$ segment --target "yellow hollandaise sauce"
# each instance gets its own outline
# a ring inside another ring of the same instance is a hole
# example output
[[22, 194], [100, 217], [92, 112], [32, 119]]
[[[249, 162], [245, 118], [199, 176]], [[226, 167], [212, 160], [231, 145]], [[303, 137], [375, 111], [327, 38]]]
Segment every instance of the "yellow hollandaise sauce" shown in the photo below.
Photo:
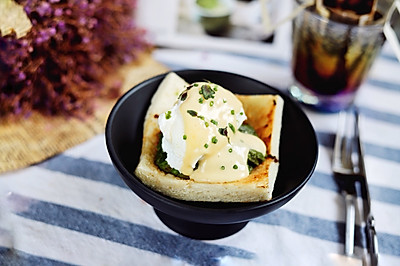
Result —
[[241, 103], [232, 92], [216, 84], [208, 82], [197, 82], [187, 86], [180, 95], [174, 107], [170, 110], [160, 115], [159, 120], [160, 128], [163, 134], [162, 146], [167, 155], [167, 161], [170, 166], [178, 170], [183, 174], [198, 182], [232, 182], [246, 177], [250, 174], [247, 163], [249, 151], [254, 150], [264, 155], [266, 154], [266, 145], [258, 136], [240, 132], [239, 128], [247, 118]]

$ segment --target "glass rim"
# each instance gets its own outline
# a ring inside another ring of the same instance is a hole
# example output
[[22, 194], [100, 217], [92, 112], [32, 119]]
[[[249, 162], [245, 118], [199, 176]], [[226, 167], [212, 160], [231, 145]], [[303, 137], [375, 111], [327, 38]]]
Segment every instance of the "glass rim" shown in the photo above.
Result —
[[[342, 22], [334, 20], [332, 20], [319, 14], [313, 10], [307, 9], [310, 7], [305, 7], [307, 8], [302, 9], [300, 13], [304, 12], [308, 14], [315, 19], [325, 23], [328, 24], [336, 25], [338, 27], [344, 28], [365, 29], [375, 29], [383, 31], [384, 26], [385, 24], [385, 20], [383, 15], [383, 17], [376, 20], [372, 23], [363, 25], [355, 24], [349, 24]], [[293, 2], [299, 6], [307, 1], [303, 0], [296, 0]]]

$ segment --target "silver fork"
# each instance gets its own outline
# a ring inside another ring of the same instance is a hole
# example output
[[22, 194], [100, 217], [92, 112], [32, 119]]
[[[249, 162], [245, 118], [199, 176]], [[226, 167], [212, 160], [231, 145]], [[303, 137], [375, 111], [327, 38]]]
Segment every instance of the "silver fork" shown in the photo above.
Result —
[[370, 265], [378, 265], [378, 247], [377, 238], [374, 225], [375, 221], [371, 212], [370, 199], [363, 157], [363, 151], [359, 134], [359, 116], [358, 109], [353, 108], [349, 110], [341, 112], [339, 115], [338, 127], [334, 147], [332, 167], [335, 177], [341, 189], [345, 199], [346, 213], [345, 248], [345, 254], [349, 256], [354, 256], [354, 240], [355, 218], [355, 204], [357, 195], [355, 185], [358, 181], [360, 183], [363, 199], [363, 211], [366, 228], [367, 247], [370, 255]]
[[338, 125], [335, 141], [333, 154], [332, 169], [336, 180], [340, 188], [345, 201], [345, 253], [348, 257], [354, 255], [354, 243], [355, 221], [355, 206], [356, 194], [355, 185], [356, 179], [354, 175], [355, 173], [355, 168], [353, 164], [352, 156], [354, 148], [353, 146], [354, 126], [354, 116], [348, 116], [346, 111], [344, 111], [339, 114]]

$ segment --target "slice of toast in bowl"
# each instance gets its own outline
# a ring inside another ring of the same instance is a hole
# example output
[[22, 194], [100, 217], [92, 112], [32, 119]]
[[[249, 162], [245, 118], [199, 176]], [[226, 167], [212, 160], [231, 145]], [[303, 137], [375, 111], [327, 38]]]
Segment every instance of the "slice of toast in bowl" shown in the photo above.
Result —
[[189, 83], [201, 80], [208, 80], [230, 89], [233, 93], [242, 95], [265, 94], [271, 94], [280, 95], [284, 100], [281, 133], [279, 147], [279, 171], [275, 182], [272, 199], [267, 201], [247, 202], [212, 202], [179, 200], [165, 195], [144, 184], [134, 173], [139, 163], [143, 141], [143, 125], [152, 99], [159, 86], [166, 74], [154, 77], [139, 84], [123, 95], [114, 106], [108, 118], [105, 134], [106, 143], [109, 155], [114, 166], [127, 186], [139, 197], [153, 207], [161, 220], [169, 227], [180, 234], [197, 239], [215, 239], [228, 236], [240, 230], [250, 220], [278, 209], [293, 198], [309, 180], [314, 170], [318, 155], [318, 146], [314, 130], [306, 115], [296, 103], [284, 93], [261, 82], [247, 77], [227, 72], [207, 70], [182, 70], [175, 73]]
[[182, 200], [193, 201], [230, 202], [249, 202], [271, 200], [273, 189], [279, 166], [279, 144], [283, 103], [283, 99], [278, 95], [267, 94], [249, 95], [236, 95], [243, 105], [243, 109], [248, 118], [246, 122], [254, 128], [267, 147], [267, 156], [263, 163], [251, 171], [249, 176], [233, 182], [201, 182], [191, 179], [184, 179], [164, 172], [154, 163], [156, 155], [160, 130], [157, 121], [160, 114], [170, 109], [176, 101], [178, 97], [188, 84], [176, 74], [171, 72], [163, 80], [153, 97], [145, 118], [143, 136], [143, 142], [139, 164], [134, 172], [147, 186], [168, 196]]

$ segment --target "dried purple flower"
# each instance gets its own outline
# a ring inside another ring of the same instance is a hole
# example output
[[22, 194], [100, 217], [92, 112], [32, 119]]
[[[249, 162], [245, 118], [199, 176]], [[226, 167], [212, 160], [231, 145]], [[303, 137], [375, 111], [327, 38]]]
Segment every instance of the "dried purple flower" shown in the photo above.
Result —
[[45, 114], [56, 114], [84, 116], [93, 112], [93, 98], [107, 96], [117, 97], [115, 85], [108, 89], [103, 83], [104, 77], [112, 73], [119, 66], [129, 61], [135, 60], [141, 52], [149, 50], [151, 46], [145, 39], [145, 31], [134, 24], [133, 16], [136, 0], [34, 0], [15, 0], [23, 6], [33, 26], [30, 32], [24, 37], [17, 39], [15, 35], [0, 37], [0, 117], [10, 114], [18, 115], [27, 115], [33, 110], [37, 110]]

